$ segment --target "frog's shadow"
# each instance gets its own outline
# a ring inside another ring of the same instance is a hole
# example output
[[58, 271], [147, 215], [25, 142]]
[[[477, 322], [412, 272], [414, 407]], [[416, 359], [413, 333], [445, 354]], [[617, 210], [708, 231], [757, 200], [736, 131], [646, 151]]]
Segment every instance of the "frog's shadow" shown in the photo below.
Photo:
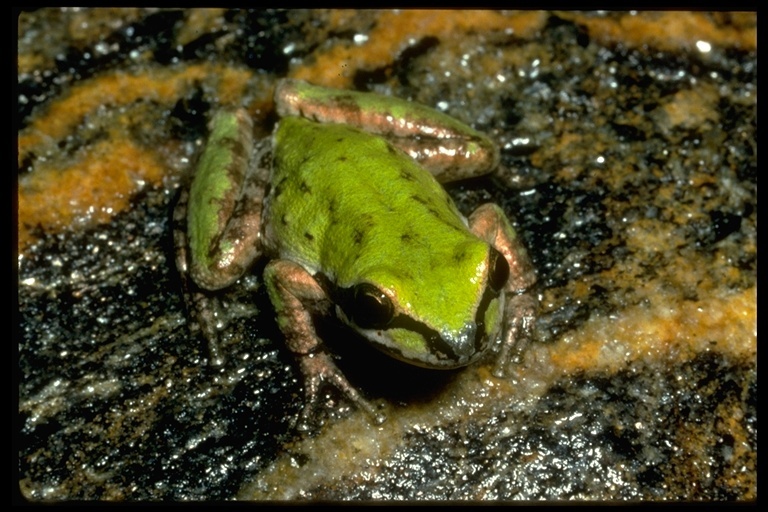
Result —
[[450, 370], [437, 370], [420, 367], [400, 361], [380, 351], [351, 329], [334, 318], [316, 320], [316, 329], [331, 353], [337, 355], [336, 363], [352, 384], [370, 398], [382, 398], [407, 404], [432, 400], [456, 377], [462, 369]]

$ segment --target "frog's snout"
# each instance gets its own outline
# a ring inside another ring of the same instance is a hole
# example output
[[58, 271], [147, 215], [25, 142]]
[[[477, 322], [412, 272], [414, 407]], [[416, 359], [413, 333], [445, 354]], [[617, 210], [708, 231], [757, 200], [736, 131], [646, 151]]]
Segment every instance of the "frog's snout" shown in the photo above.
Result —
[[477, 338], [478, 334], [482, 337], [483, 333], [478, 333], [478, 326], [474, 323], [470, 323], [465, 325], [453, 339], [451, 343], [451, 348], [457, 361], [463, 361], [471, 359], [476, 353], [482, 344], [482, 340]]

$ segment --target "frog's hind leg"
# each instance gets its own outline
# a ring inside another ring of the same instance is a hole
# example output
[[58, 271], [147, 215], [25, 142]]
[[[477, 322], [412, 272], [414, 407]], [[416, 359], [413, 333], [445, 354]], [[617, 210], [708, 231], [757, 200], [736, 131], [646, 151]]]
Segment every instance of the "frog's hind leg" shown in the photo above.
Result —
[[196, 284], [207, 290], [216, 290], [229, 286], [242, 276], [260, 254], [260, 232], [262, 208], [267, 180], [260, 152], [261, 145], [254, 145], [252, 121], [244, 109], [235, 112], [221, 111], [212, 118], [209, 139], [199, 158], [189, 192], [186, 232], [189, 246], [188, 270]]
[[219, 346], [216, 319], [219, 307], [217, 299], [209, 296], [206, 292], [196, 285], [189, 274], [189, 249], [186, 229], [189, 194], [187, 187], [182, 187], [173, 214], [173, 231], [176, 265], [181, 279], [182, 291], [188, 318], [190, 319], [189, 328], [192, 335], [196, 336], [200, 330], [208, 344], [209, 354], [209, 363], [213, 366], [221, 366], [224, 361]]
[[417, 161], [441, 183], [482, 175], [490, 172], [499, 164], [499, 150], [495, 143], [486, 135], [448, 115], [428, 106], [398, 98], [366, 92], [331, 89], [292, 79], [282, 79], [275, 89], [275, 102], [278, 113], [282, 116], [298, 116], [322, 123], [352, 126], [362, 131], [382, 137]]
[[[271, 156], [269, 141], [265, 140], [252, 144], [250, 120], [240, 119], [246, 128], [238, 141], [231, 140], [225, 141], [236, 155], [232, 158], [245, 164], [245, 172], [228, 171], [235, 189], [231, 195], [234, 199], [220, 200], [205, 185], [205, 180], [197, 182], [202, 161], [199, 165], [191, 186], [182, 186], [173, 214], [173, 228], [177, 267], [180, 274], [185, 302], [191, 320], [189, 329], [194, 333], [199, 329], [208, 343], [210, 355], [210, 363], [215, 366], [223, 364], [224, 359], [219, 346], [219, 324], [224, 316], [219, 297], [210, 292], [229, 285], [241, 277], [261, 254], [260, 241], [261, 212], [269, 173], [268, 169]], [[196, 187], [198, 196], [193, 202], [196, 208], [214, 205], [218, 216], [229, 219], [221, 233], [203, 235], [208, 237], [207, 246], [201, 249], [199, 216], [190, 215], [191, 191]], [[250, 155], [247, 159], [239, 154], [247, 149]], [[237, 255], [237, 264], [232, 260], [233, 248]]]

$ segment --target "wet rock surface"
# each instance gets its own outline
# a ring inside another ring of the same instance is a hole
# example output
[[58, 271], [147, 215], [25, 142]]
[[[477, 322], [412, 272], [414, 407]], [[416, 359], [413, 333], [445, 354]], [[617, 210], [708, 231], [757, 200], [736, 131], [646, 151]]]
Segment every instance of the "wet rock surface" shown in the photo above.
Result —
[[[112, 9], [40, 9], [19, 15], [18, 161], [18, 422], [16, 430], [21, 495], [30, 500], [381, 500], [521, 500], [558, 499], [755, 500], [757, 447], [756, 318], [756, 14], [663, 13], [283, 11]], [[499, 203], [513, 220], [538, 269], [541, 309], [534, 340], [505, 380], [492, 377], [493, 357], [458, 372], [431, 372], [395, 363], [367, 349], [334, 324], [321, 326], [343, 372], [387, 413], [388, 422], [378, 427], [330, 390], [323, 423], [313, 435], [299, 435], [292, 424], [304, 401], [299, 372], [279, 333], [257, 268], [222, 297], [228, 309], [225, 365], [208, 366], [206, 344], [189, 329], [174, 258], [170, 218], [178, 187], [206, 131], [206, 118], [218, 105], [244, 105], [264, 136], [275, 120], [270, 98], [276, 79], [288, 75], [331, 86], [372, 90], [433, 105], [492, 135], [502, 147], [502, 166], [493, 176], [449, 186], [449, 191], [465, 214], [487, 200]]]

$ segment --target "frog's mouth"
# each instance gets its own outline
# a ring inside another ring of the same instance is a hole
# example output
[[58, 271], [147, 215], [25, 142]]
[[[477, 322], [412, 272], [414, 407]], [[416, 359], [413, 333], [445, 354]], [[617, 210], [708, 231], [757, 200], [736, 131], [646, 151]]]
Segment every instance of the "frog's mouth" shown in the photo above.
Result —
[[449, 369], [465, 366], [475, 361], [481, 356], [496, 333], [496, 325], [486, 325], [487, 313], [490, 306], [501, 310], [503, 299], [498, 293], [487, 287], [476, 310], [474, 322], [466, 324], [460, 331], [441, 333], [424, 323], [402, 313], [395, 315], [391, 322], [384, 328], [374, 329], [361, 328], [347, 318], [342, 309], [337, 307], [337, 313], [342, 321], [352, 327], [381, 350], [402, 361], [423, 367]]

